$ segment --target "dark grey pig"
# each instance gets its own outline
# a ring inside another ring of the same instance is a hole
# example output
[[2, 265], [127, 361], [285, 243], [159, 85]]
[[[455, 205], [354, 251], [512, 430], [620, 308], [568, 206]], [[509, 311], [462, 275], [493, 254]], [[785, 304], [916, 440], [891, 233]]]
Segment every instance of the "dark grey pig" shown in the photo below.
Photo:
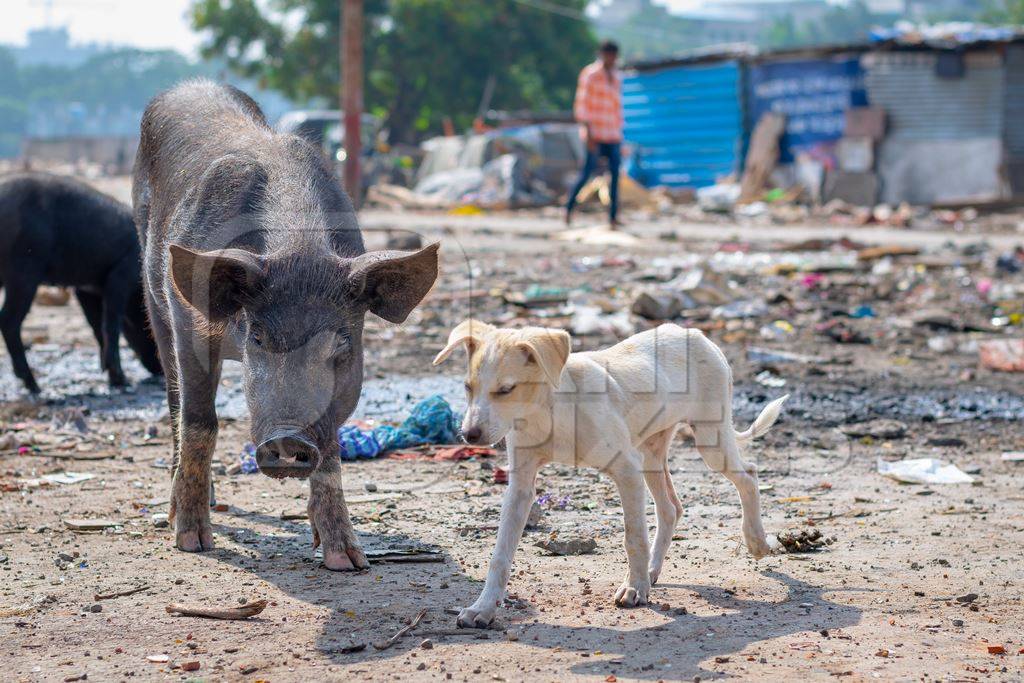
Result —
[[0, 315], [0, 329], [11, 357], [14, 373], [33, 394], [40, 391], [29, 367], [20, 333], [22, 324], [31, 307], [38, 285], [45, 284], [73, 287], [101, 350], [101, 367], [107, 371], [111, 387], [127, 385], [120, 361], [119, 343], [122, 332], [146, 369], [154, 375], [162, 374], [156, 346], [147, 329], [140, 274], [140, 251], [129, 207], [76, 179], [41, 173], [18, 173], [0, 177], [0, 286], [7, 291]]
[[391, 322], [402, 322], [430, 289], [437, 276], [437, 244], [414, 253], [365, 251], [352, 205], [318, 151], [300, 138], [273, 132], [255, 102], [237, 89], [203, 80], [186, 82], [154, 98], [144, 113], [132, 187], [136, 221], [143, 247], [145, 291], [153, 329], [167, 373], [168, 403], [175, 434], [171, 507], [179, 549], [198, 552], [214, 546], [209, 515], [210, 467], [218, 426], [214, 403], [223, 359], [241, 360], [258, 466], [268, 477], [310, 478], [309, 514], [314, 545], [323, 544], [325, 566], [338, 571], [368, 565], [353, 531], [342, 493], [337, 427], [352, 413], [362, 389], [362, 323], [367, 310]]

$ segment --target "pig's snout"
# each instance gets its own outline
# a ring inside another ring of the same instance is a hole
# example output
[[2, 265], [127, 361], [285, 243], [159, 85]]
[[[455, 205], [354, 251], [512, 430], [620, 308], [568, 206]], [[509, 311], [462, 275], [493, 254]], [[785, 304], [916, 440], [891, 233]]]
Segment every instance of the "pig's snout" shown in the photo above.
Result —
[[303, 478], [308, 477], [319, 462], [320, 452], [317, 446], [297, 431], [278, 431], [258, 446], [256, 452], [256, 458], [260, 471], [269, 476], [276, 478], [292, 477]]

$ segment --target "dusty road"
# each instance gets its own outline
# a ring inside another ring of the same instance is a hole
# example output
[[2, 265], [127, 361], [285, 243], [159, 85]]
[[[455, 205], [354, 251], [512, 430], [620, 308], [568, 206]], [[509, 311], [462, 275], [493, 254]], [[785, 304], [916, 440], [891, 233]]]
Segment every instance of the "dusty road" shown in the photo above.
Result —
[[[110, 395], [103, 384], [93, 343], [76, 308], [35, 308], [24, 329], [46, 401], [23, 402], [5, 356], [0, 356], [0, 431], [37, 446], [37, 452], [0, 454], [0, 652], [8, 680], [447, 680], [682, 680], [728, 678], [771, 680], [1020, 680], [1024, 675], [1024, 464], [1001, 459], [1004, 452], [1024, 451], [1022, 376], [980, 368], [973, 342], [1005, 331], [908, 323], [914, 312], [938, 304], [975, 323], [992, 317], [989, 306], [965, 297], [983, 277], [1016, 286], [1021, 274], [994, 274], [991, 255], [943, 257], [942, 239], [933, 239], [927, 254], [897, 257], [888, 276], [871, 265], [827, 274], [825, 286], [784, 270], [771, 276], [729, 272], [716, 282], [734, 298], [765, 298], [768, 308], [751, 318], [725, 319], [696, 312], [689, 321], [706, 327], [734, 364], [741, 429], [765, 399], [787, 391], [794, 395], [778, 427], [746, 453], [760, 464], [765, 524], [770, 533], [816, 529], [836, 540], [818, 553], [782, 554], [755, 563], [739, 547], [739, 502], [729, 482], [707, 471], [685, 438], [672, 447], [672, 474], [686, 510], [651, 607], [617, 610], [610, 599], [625, 570], [621, 511], [611, 482], [592, 472], [548, 467], [539, 480], [543, 517], [523, 538], [499, 629], [476, 634], [454, 633], [454, 610], [476, 599], [492, 548], [503, 486], [494, 482], [502, 455], [457, 462], [417, 458], [346, 463], [343, 470], [354, 521], [371, 554], [406, 552], [414, 562], [379, 562], [363, 574], [331, 574], [313, 554], [308, 521], [291, 518], [304, 509], [308, 488], [298, 481], [279, 483], [257, 474], [228, 474], [249, 434], [238, 400], [237, 372], [228, 371], [221, 394], [222, 420], [217, 456], [216, 551], [195, 555], [175, 551], [171, 530], [154, 526], [152, 515], [167, 511], [169, 431], [160, 387], [140, 383], [131, 394]], [[624, 307], [660, 257], [694, 255], [709, 260], [729, 235], [700, 234], [663, 241], [655, 231], [630, 248], [551, 243], [543, 234], [515, 236], [442, 220], [427, 226], [427, 236], [445, 239], [445, 276], [424, 308], [402, 329], [373, 323], [368, 330], [368, 395], [356, 416], [398, 421], [418, 399], [439, 391], [461, 407], [457, 364], [438, 372], [428, 365], [450, 326], [466, 315], [470, 291], [474, 314], [492, 321], [574, 324], [564, 305], [524, 310], [504, 304], [496, 290], [523, 291], [530, 283], [562, 287], [611, 311]], [[972, 473], [975, 484], [905, 486], [875, 472], [878, 458], [938, 457]], [[264, 613], [247, 621], [222, 622], [167, 615], [171, 601], [230, 607], [251, 598], [270, 601]], [[865, 345], [840, 344], [817, 329], [828, 311], [868, 302], [876, 316], [845, 321], [871, 340]], [[596, 554], [551, 558], [533, 544], [552, 535], [594, 537]], [[847, 436], [839, 428], [877, 418], [897, 419], [903, 426], [890, 435]], [[814, 362], [780, 363], [750, 353], [761, 346], [818, 357]], [[759, 328], [775, 319], [791, 321], [795, 336], [782, 341], [765, 339]], [[425, 608], [423, 623], [388, 649], [375, 648]], [[43, 483], [40, 477], [64, 471], [95, 475], [75, 484]], [[752, 236], [746, 253], [774, 251], [777, 235]], [[107, 520], [107, 530], [80, 531], [67, 528], [74, 519]], [[584, 349], [610, 342], [614, 333], [579, 335]], [[764, 386], [764, 371], [787, 382], [784, 387]], [[142, 588], [141, 592], [100, 600], [94, 596]], [[135, 381], [144, 377], [134, 359], [126, 365]], [[879, 287], [888, 277], [896, 283], [887, 295]], [[906, 272], [921, 274], [900, 290]], [[950, 345], [928, 346], [937, 335]]]

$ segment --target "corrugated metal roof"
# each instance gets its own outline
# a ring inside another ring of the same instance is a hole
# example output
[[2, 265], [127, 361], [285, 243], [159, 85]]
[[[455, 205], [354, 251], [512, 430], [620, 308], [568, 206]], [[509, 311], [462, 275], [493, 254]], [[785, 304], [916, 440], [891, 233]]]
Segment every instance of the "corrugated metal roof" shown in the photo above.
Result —
[[1003, 92], [1004, 68], [999, 54], [995, 52], [965, 53], [966, 71], [962, 78], [943, 78], [936, 74], [937, 57], [935, 53], [899, 53], [872, 53], [863, 58], [869, 100], [873, 106], [882, 106], [888, 114], [888, 137], [893, 138], [928, 140], [959, 139], [1002, 137], [1003, 131]]
[[681, 66], [656, 71], [628, 74], [623, 81], [623, 102], [626, 124], [626, 140], [636, 145], [637, 165], [643, 182], [649, 185], [701, 187], [714, 184], [717, 179], [738, 169], [744, 131], [741, 98], [741, 71], [738, 61], [729, 61], [718, 64]]

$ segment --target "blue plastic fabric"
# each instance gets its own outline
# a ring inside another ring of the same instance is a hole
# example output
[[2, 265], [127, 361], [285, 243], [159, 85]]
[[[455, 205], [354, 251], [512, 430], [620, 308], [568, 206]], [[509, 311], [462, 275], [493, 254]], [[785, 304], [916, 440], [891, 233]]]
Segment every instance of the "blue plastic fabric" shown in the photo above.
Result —
[[426, 444], [445, 444], [458, 442], [461, 416], [454, 412], [449, 403], [441, 395], [433, 395], [418, 404], [407, 419], [400, 426], [382, 425], [370, 430], [364, 430], [352, 425], [344, 425], [337, 430], [342, 460], [369, 459], [390, 451]]
[[338, 430], [338, 439], [340, 447], [340, 456], [342, 460], [373, 459], [381, 453], [381, 446], [375, 437], [372, 431], [365, 431], [354, 425], [342, 425]]

